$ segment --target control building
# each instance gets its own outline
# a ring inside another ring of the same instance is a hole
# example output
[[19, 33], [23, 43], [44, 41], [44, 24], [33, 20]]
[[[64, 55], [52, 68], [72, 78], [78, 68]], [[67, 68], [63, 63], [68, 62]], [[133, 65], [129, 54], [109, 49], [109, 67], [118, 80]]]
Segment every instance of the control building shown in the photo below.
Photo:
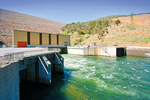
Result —
[[56, 46], [54, 47], [65, 45], [70, 45], [70, 36], [68, 35], [62, 35], [58, 34], [61, 28], [67, 24], [51, 20], [33, 16], [20, 13], [2, 9], [0, 9], [0, 43], [0, 47], [2, 47], [1, 45], [4, 45], [8, 47], [23, 47], [44, 45], [47, 46]]

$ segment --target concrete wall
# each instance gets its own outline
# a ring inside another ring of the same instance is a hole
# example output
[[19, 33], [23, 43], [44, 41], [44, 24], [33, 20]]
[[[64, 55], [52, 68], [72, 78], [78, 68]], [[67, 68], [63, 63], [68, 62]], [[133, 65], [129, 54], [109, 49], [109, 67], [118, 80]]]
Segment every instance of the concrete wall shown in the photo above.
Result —
[[75, 54], [84, 55], [84, 48], [82, 47], [67, 47], [68, 51], [68, 54]]
[[40, 44], [39, 39], [39, 33], [31, 32], [30, 35], [30, 45], [39, 45]]
[[49, 45], [49, 34], [46, 33], [42, 33], [42, 45]]
[[53, 34], [51, 34], [51, 45], [57, 45], [57, 35]]
[[12, 63], [2, 68], [0, 68], [0, 100], [19, 100], [19, 66], [18, 62], [13, 62], [15, 63]]
[[98, 55], [98, 52], [97, 47], [67, 47], [68, 49], [68, 54], [73, 54], [86, 55]]
[[97, 55], [100, 55], [102, 49], [99, 47], [97, 47]]
[[[96, 55], [109, 56], [113, 57], [120, 56], [125, 56], [126, 54], [126, 50], [125, 49], [127, 48], [123, 47], [68, 47], [68, 54], [72, 54], [85, 55]], [[117, 56], [117, 52], [119, 52], [118, 54]]]
[[150, 57], [150, 47], [128, 47], [127, 50], [127, 55], [130, 56], [139, 56], [146, 57]]
[[68, 35], [59, 35], [59, 45], [64, 45], [65, 43], [65, 42], [70, 45], [70, 36]]
[[28, 65], [27, 66], [27, 71], [26, 69], [27, 73], [26, 71], [27, 77], [26, 75], [27, 80], [35, 82], [36, 80], [37, 82], [36, 77], [36, 68], [34, 67], [39, 67], [35, 65], [37, 64], [33, 63]]
[[14, 31], [14, 44], [17, 48], [18, 44], [18, 41], [25, 42], [27, 42], [27, 32], [21, 31]]
[[97, 48], [95, 47], [86, 47], [88, 48], [84, 48], [84, 55], [97, 55]]
[[[27, 31], [21, 31], [15, 30], [14, 33], [14, 44], [16, 48], [18, 45], [18, 41], [28, 42], [27, 41]], [[39, 32], [30, 32], [30, 45], [40, 45], [40, 36]], [[68, 35], [59, 35], [58, 45], [68, 45], [66, 44], [70, 45], [70, 36]], [[49, 45], [49, 33], [42, 33], [42, 45]], [[55, 34], [51, 34], [51, 45], [57, 45], [57, 35]]]
[[[100, 48], [101, 50], [100, 51], [100, 55], [105, 56], [111, 56], [115, 57], [116, 55], [116, 47], [104, 47]], [[102, 50], [102, 48], [103, 48], [103, 49]]]

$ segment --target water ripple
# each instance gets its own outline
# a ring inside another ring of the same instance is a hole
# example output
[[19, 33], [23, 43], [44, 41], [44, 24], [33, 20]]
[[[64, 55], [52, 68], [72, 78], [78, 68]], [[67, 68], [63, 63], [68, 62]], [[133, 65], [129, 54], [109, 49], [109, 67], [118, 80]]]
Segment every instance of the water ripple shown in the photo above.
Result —
[[[84, 96], [88, 99], [93, 99], [93, 95], [95, 100], [96, 99], [101, 98], [105, 99], [109, 99], [111, 100], [112, 98], [117, 99], [122, 99], [122, 97], [125, 99], [146, 99], [144, 98], [150, 99], [150, 95], [149, 97], [150, 91], [150, 77], [149, 73], [150, 71], [150, 58], [130, 57], [112, 58], [106, 57], [86, 56], [68, 55], [64, 55], [65, 60], [66, 58], [65, 64], [65, 68], [73, 69], [76, 68], [77, 70], [72, 72], [71, 74], [72, 80], [79, 84], [76, 86], [81, 89]], [[92, 98], [89, 94], [93, 94]]]

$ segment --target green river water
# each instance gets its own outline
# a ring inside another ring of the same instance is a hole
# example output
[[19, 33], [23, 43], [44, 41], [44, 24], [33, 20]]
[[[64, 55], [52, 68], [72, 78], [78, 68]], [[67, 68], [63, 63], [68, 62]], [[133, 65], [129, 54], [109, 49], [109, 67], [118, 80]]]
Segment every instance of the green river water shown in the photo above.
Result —
[[24, 82], [24, 84], [21, 84], [21, 88], [20, 92], [21, 100], [150, 100], [150, 58], [138, 57], [132, 57], [128, 56], [116, 58], [107, 57], [95, 56], [87, 56], [69, 55], [65, 54], [61, 56], [63, 56], [65, 60], [65, 73], [64, 75], [58, 74], [53, 75], [52, 82], [50, 86], [28, 82]]

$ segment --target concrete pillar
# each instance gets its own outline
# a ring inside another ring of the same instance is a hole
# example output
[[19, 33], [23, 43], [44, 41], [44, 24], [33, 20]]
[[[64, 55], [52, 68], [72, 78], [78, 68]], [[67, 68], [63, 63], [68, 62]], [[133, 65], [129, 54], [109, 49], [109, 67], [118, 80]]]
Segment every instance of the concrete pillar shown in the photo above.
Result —
[[97, 55], [97, 47], [87, 47], [85, 48], [84, 49], [84, 55]]
[[0, 100], [19, 100], [19, 66], [18, 62], [14, 62], [10, 64], [5, 66], [6, 67], [0, 68]]
[[[35, 72], [36, 74], [35, 66], [36, 68], [35, 63], [33, 63], [28, 65], [27, 66], [27, 80], [32, 81], [34, 81], [35, 83], [36, 79]], [[37, 67], [38, 67], [38, 66], [37, 65]]]
[[51, 72], [54, 72], [54, 68], [55, 70], [54, 65], [54, 59], [55, 55], [54, 54], [50, 54], [48, 59], [51, 63]]
[[64, 54], [68, 54], [67, 47], [60, 48], [61, 50], [61, 52], [59, 53]]
[[38, 61], [39, 69], [38, 67], [39, 71], [39, 83], [50, 84], [51, 82], [51, 65], [50, 61], [45, 57], [47, 56], [40, 56], [38, 57]]
[[23, 70], [22, 70], [18, 73], [20, 74], [20, 78], [24, 80], [27, 80], [27, 69]]
[[97, 55], [101, 55], [101, 48], [99, 47], [97, 47]]
[[55, 68], [54, 66], [55, 70], [54, 68], [55, 72], [61, 73], [64, 73], [64, 59], [59, 53], [55, 53], [54, 62], [54, 64]]

